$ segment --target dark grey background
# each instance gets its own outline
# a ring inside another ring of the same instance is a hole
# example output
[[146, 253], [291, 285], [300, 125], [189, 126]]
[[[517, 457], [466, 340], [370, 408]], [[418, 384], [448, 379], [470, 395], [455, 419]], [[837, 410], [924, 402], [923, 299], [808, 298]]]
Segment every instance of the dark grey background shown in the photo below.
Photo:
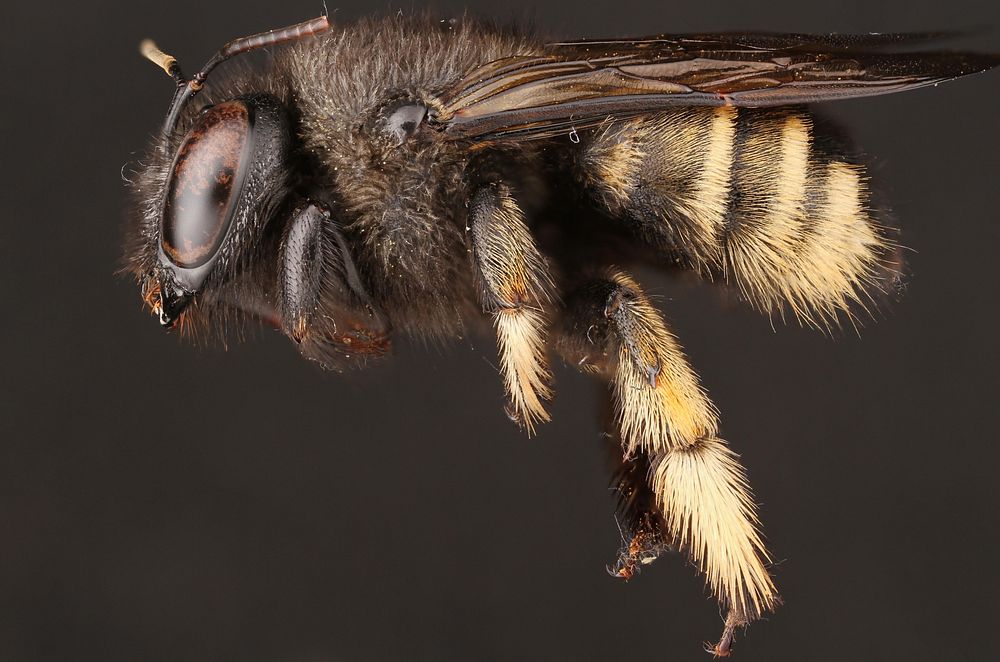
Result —
[[[390, 364], [363, 374], [327, 375], [305, 362], [273, 331], [226, 350], [183, 345], [142, 311], [134, 283], [115, 278], [125, 195], [119, 171], [159, 125], [171, 92], [169, 80], [135, 53], [139, 38], [152, 35], [192, 71], [228, 38], [302, 20], [320, 13], [319, 1], [234, 1], [210, 5], [189, 0], [151, 3], [22, 3], [4, 11], [1, 303], [3, 340], [0, 461], [0, 660], [701, 660], [700, 641], [718, 636], [719, 614], [691, 567], [675, 556], [663, 559], [626, 586], [603, 571], [619, 545], [594, 414], [605, 394], [591, 382], [560, 366], [553, 422], [527, 441], [505, 420], [491, 339], [470, 340], [444, 352], [403, 344]], [[997, 415], [996, 270], [1000, 73], [907, 95], [837, 104], [829, 109], [873, 156], [873, 174], [903, 223], [913, 275], [906, 298], [882, 322], [832, 340], [794, 326], [778, 328], [713, 291], [644, 272], [723, 414], [723, 431], [749, 468], [786, 605], [736, 644], [741, 660], [978, 660], [992, 658], [997, 618]], [[691, 30], [881, 31], [1000, 26], [1000, 10], [974, 0], [961, 1], [694, 3], [621, 0], [613, 3], [436, 3], [443, 16], [471, 13], [530, 20], [553, 37], [616, 36]], [[337, 20], [348, 20], [385, 4], [340, 3]], [[996, 31], [969, 40], [972, 47], [1000, 49]]]

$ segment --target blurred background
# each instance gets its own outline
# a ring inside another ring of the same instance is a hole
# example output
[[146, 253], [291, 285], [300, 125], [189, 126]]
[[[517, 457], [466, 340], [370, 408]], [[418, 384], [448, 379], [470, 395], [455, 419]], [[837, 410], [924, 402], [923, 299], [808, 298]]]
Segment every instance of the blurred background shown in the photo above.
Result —
[[[173, 88], [164, 75], [136, 54], [139, 38], [153, 36], [192, 72], [228, 39], [319, 15], [319, 0], [21, 3], [5, 9], [2, 186], [0, 324], [0, 660], [272, 660], [276, 661], [706, 659], [699, 643], [718, 637], [721, 616], [693, 568], [677, 555], [666, 556], [627, 585], [604, 572], [619, 545], [597, 419], [606, 395], [597, 384], [559, 365], [553, 422], [528, 441], [506, 420], [492, 339], [470, 338], [445, 351], [399, 343], [394, 359], [365, 373], [330, 375], [299, 359], [289, 342], [269, 329], [227, 348], [182, 344], [142, 310], [135, 283], [116, 277], [125, 204], [122, 166], [137, 157], [161, 122]], [[990, 660], [998, 618], [997, 488], [1000, 349], [996, 340], [1000, 72], [910, 94], [834, 104], [827, 109], [871, 155], [876, 186], [897, 212], [913, 273], [906, 296], [882, 321], [832, 339], [794, 326], [776, 327], [711, 288], [643, 272], [723, 415], [723, 431], [748, 467], [786, 605], [735, 644], [740, 660]], [[435, 2], [441, 17], [469, 14], [531, 22], [541, 34], [564, 38], [743, 29], [831, 32], [988, 28], [962, 45], [1000, 51], [1000, 8], [976, 0], [868, 2], [486, 2]], [[337, 22], [398, 7], [380, 3], [330, 3]]]

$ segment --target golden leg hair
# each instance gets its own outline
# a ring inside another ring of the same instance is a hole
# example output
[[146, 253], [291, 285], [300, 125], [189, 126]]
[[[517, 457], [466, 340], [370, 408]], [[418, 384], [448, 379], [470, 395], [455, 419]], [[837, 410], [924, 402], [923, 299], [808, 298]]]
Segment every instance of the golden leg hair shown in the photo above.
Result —
[[[770, 561], [758, 529], [756, 510], [743, 467], [724, 441], [717, 437], [717, 415], [672, 333], [637, 284], [622, 272], [611, 272], [606, 279], [587, 284], [568, 300], [559, 346], [564, 356], [586, 371], [601, 372], [611, 381], [624, 458], [617, 474], [620, 502], [640, 504], [630, 515], [632, 537], [618, 562], [619, 576], [630, 578], [639, 564], [670, 544], [686, 551], [698, 566], [716, 598], [728, 611], [727, 628], [714, 653], [727, 654], [735, 627], [749, 623], [777, 606], [780, 600], [765, 565]], [[646, 478], [649, 496], [635, 485], [635, 467], [648, 463]], [[650, 522], [658, 522], [662, 529], [656, 538], [647, 537]]]
[[677, 340], [668, 330], [662, 318], [636, 283], [627, 275], [619, 271], [610, 271], [604, 279], [585, 284], [569, 301], [570, 311], [563, 324], [569, 326], [560, 339], [559, 349], [581, 368], [604, 372], [613, 385], [616, 416], [626, 457], [632, 457], [641, 451], [653, 455], [690, 444], [701, 438], [715, 436], [718, 424], [716, 412], [690, 367]]
[[550, 418], [543, 402], [551, 398], [551, 376], [545, 351], [548, 320], [545, 308], [554, 300], [552, 281], [546, 264], [536, 247], [519, 208], [508, 187], [500, 182], [479, 188], [470, 201], [469, 222], [474, 267], [484, 310], [492, 315], [497, 335], [500, 363], [509, 400], [508, 414], [532, 435], [536, 423], [547, 422]]

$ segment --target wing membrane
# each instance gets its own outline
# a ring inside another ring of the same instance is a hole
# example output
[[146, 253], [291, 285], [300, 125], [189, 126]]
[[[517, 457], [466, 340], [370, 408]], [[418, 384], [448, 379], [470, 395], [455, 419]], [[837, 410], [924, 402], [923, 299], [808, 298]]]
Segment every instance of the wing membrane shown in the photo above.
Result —
[[531, 139], [564, 131], [567, 127], [584, 128], [604, 121], [608, 116], [631, 116], [683, 105], [760, 107], [811, 103], [884, 94], [917, 88], [988, 70], [1000, 61], [997, 56], [954, 52], [883, 52], [947, 34], [820, 35], [732, 34], [661, 36], [625, 41], [584, 41], [549, 44], [540, 55], [508, 57], [479, 67], [448, 91], [434, 119], [452, 139]]

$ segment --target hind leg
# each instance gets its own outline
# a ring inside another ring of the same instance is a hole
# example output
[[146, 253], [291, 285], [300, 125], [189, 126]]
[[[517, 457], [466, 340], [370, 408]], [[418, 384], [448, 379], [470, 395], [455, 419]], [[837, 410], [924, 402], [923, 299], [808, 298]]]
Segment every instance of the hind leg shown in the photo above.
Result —
[[712, 652], [728, 655], [733, 630], [774, 609], [780, 600], [765, 565], [769, 560], [757, 527], [756, 511], [744, 471], [735, 455], [717, 435], [717, 415], [672, 333], [637, 284], [619, 271], [585, 285], [568, 299], [559, 344], [563, 356], [586, 371], [603, 373], [612, 385], [615, 413], [623, 447], [616, 485], [631, 530], [616, 571], [627, 578], [640, 563], [653, 557], [669, 543], [685, 550], [702, 571], [714, 595], [728, 611], [725, 633]]

